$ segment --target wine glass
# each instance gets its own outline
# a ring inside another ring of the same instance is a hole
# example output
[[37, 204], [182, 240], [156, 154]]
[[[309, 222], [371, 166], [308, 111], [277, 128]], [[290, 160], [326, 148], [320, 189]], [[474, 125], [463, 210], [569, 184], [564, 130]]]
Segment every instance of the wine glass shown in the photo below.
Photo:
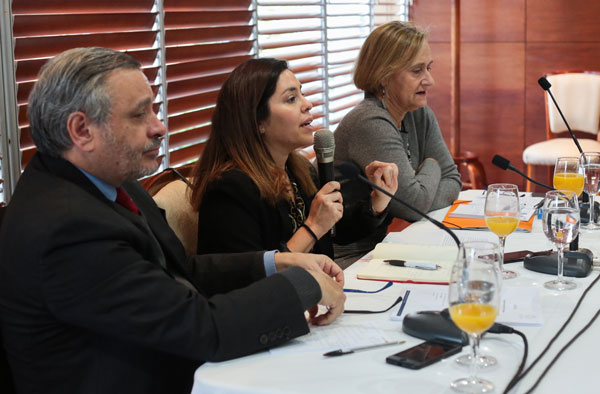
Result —
[[580, 155], [579, 162], [583, 170], [584, 178], [584, 189], [589, 196], [589, 219], [587, 223], [582, 223], [579, 229], [592, 231], [600, 229], [600, 225], [595, 222], [594, 212], [595, 206], [595, 195], [598, 193], [600, 185], [600, 152], [584, 152]]
[[556, 190], [546, 192], [543, 209], [543, 230], [547, 238], [553, 242], [557, 248], [558, 264], [557, 279], [543, 284], [546, 288], [559, 291], [576, 289], [576, 285], [574, 282], [564, 279], [563, 275], [564, 255], [564, 248], [577, 237], [579, 231], [580, 215], [577, 196], [574, 191], [566, 190]]
[[[498, 277], [501, 278], [500, 263], [500, 252], [498, 244], [492, 242], [482, 241], [467, 241], [462, 244], [463, 247], [477, 250], [480, 259], [484, 259], [494, 266], [497, 272]], [[484, 368], [496, 365], [498, 361], [493, 356], [487, 355], [480, 355], [475, 359], [479, 368]], [[465, 366], [471, 366], [473, 358], [472, 354], [466, 354], [456, 358], [455, 361], [459, 364]], [[499, 289], [501, 284], [499, 282]]]
[[472, 246], [465, 244], [460, 247], [458, 259], [453, 266], [449, 288], [449, 313], [454, 323], [469, 335], [472, 348], [472, 360], [469, 377], [456, 380], [450, 385], [454, 390], [467, 393], [486, 393], [494, 390], [494, 386], [491, 382], [477, 377], [478, 365], [476, 361], [479, 357], [479, 343], [481, 334], [492, 326], [496, 318], [499, 308], [500, 292], [499, 288], [500, 280], [494, 258], [487, 252]]
[[507, 236], [515, 231], [519, 223], [520, 211], [518, 187], [514, 184], [501, 183], [488, 186], [485, 204], [485, 218], [488, 228], [499, 237], [500, 251], [500, 258], [499, 265], [503, 279], [511, 279], [517, 276], [516, 272], [503, 269], [505, 241]]
[[569, 190], [575, 192], [578, 197], [582, 193], [584, 185], [584, 174], [578, 157], [559, 157], [556, 161], [553, 180], [553, 185], [556, 190]]

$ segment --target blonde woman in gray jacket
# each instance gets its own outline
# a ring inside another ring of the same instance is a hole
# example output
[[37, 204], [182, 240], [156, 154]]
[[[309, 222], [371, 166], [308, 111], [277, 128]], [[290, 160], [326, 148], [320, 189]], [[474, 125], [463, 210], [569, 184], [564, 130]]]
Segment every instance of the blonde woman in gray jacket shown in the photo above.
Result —
[[[434, 82], [431, 72], [433, 60], [426, 32], [409, 22], [394, 21], [378, 27], [368, 37], [362, 47], [355, 67], [354, 78], [355, 85], [366, 93], [364, 100], [345, 116], [334, 134], [336, 143], [335, 158], [336, 164], [347, 161], [354, 162], [360, 168], [374, 160], [396, 163], [399, 169], [397, 197], [420, 210], [426, 212], [448, 206], [456, 199], [462, 187], [459, 174], [443, 138], [434, 113], [427, 105], [427, 95]], [[336, 247], [336, 261], [344, 266], [362, 256], [383, 239], [392, 216], [411, 221], [419, 220], [420, 216], [392, 200], [388, 207], [389, 220], [383, 224], [370, 236], [350, 245]]]

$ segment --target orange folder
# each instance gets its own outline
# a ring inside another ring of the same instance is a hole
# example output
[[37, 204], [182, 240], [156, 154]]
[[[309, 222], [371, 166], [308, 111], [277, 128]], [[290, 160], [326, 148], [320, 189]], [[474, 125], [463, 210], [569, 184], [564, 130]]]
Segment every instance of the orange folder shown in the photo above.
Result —
[[[471, 203], [471, 201], [460, 200], [456, 200], [452, 205], [444, 218], [442, 223], [452, 229], [461, 229], [488, 228], [484, 218], [472, 218], [454, 217], [450, 217], [451, 213], [461, 204]], [[518, 227], [520, 229], [530, 232], [532, 229], [533, 221], [536, 215], [535, 214], [527, 221], [520, 221]]]

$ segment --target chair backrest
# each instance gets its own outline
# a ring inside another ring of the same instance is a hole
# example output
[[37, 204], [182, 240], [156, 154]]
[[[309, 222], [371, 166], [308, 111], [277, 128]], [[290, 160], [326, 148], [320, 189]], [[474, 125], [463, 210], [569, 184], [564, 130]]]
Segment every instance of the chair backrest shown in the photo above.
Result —
[[[0, 386], [2, 389], [2, 393], [11, 394], [16, 393], [12, 376], [8, 362], [5, 350], [3, 346], [3, 341], [2, 337], [1, 324], [0, 325]], [[6, 206], [0, 206], [0, 228], [1, 226], [3, 217], [5, 212]]]
[[[552, 86], [550, 90], [561, 109], [572, 130], [597, 135], [599, 131], [600, 117], [600, 71], [581, 71], [562, 71], [545, 74]], [[567, 127], [547, 92], [545, 93], [547, 138], [551, 139], [555, 134], [568, 131]]]
[[153, 197], [157, 205], [165, 210], [166, 214], [166, 218], [169, 225], [183, 244], [187, 255], [191, 255], [196, 254], [197, 248], [198, 220], [198, 213], [192, 206], [187, 195], [189, 190], [188, 184], [183, 181], [178, 179], [168, 184], [159, 190]]
[[152, 197], [161, 190], [166, 185], [176, 180], [182, 180], [186, 183], [191, 174], [194, 164], [192, 163], [176, 168], [172, 168], [170, 167], [159, 173], [145, 179], [140, 182]]

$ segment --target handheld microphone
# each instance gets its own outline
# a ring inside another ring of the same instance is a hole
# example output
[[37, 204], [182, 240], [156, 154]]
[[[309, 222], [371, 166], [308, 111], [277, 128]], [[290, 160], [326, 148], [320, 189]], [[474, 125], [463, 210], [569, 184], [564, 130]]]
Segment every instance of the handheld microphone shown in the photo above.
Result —
[[358, 179], [373, 188], [381, 192], [419, 215], [423, 217], [432, 223], [437, 227], [445, 231], [450, 235], [459, 248], [461, 243], [455, 233], [443, 224], [398, 198], [392, 194], [378, 186], [360, 174], [360, 172], [357, 166], [349, 162], [345, 162], [340, 164], [337, 168], [341, 175], [345, 178], [353, 180], [354, 179]]
[[319, 182], [321, 187], [327, 183], [334, 180], [334, 169], [333, 165], [335, 146], [335, 140], [332, 132], [326, 129], [320, 129], [314, 135], [314, 149], [318, 165]]
[[547, 91], [559, 113], [567, 128], [581, 155], [583, 151], [576, 137], [570, 127], [560, 108], [550, 90], [551, 85], [549, 81], [543, 76], [538, 80], [538, 84], [546, 91]]
[[504, 170], [510, 170], [520, 175], [531, 182], [542, 187], [546, 188], [550, 190], [554, 190], [554, 188], [534, 180], [510, 164], [509, 160], [499, 155], [495, 155], [492, 160], [492, 164]]
[[[326, 129], [320, 129], [314, 135], [314, 149], [318, 165], [319, 182], [321, 187], [331, 181], [335, 180], [333, 163], [334, 159], [335, 143], [334, 137], [332, 132]], [[331, 236], [335, 237], [336, 233], [335, 224], [330, 231]]]

